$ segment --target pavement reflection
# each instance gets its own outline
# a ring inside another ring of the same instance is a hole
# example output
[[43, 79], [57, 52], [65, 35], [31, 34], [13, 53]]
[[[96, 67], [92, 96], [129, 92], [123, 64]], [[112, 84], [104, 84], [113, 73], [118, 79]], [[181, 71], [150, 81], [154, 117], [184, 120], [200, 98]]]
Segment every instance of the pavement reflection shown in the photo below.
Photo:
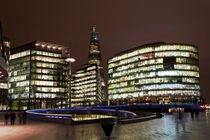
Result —
[[[117, 125], [114, 126], [110, 139], [119, 140], [164, 140], [183, 140], [181, 139], [190, 140], [198, 139], [201, 140], [205, 140], [209, 138], [210, 134], [209, 135], [210, 125], [208, 122], [210, 116], [208, 112], [206, 113], [204, 112], [199, 115], [198, 119], [192, 119], [190, 113], [184, 113], [181, 119], [178, 118], [176, 112], [172, 115], [166, 115], [162, 118], [148, 121], [129, 124]], [[47, 123], [45, 122], [28, 120], [26, 125], [18, 125], [18, 121], [17, 119], [14, 126], [9, 125], [5, 126], [3, 122], [2, 117], [0, 117], [0, 139], [3, 140], [64, 140], [101, 140], [106, 139], [104, 132], [99, 124], [71, 125], [66, 125], [54, 123]]]

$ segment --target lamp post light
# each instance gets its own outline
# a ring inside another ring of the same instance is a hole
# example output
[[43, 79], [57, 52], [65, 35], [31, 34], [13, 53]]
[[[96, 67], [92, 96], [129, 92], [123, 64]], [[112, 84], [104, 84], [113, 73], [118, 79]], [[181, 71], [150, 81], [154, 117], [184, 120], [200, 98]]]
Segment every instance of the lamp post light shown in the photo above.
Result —
[[69, 103], [69, 107], [71, 107], [71, 63], [73, 63], [77, 60], [76, 59], [68, 57], [68, 58], [65, 59], [65, 61], [69, 63], [69, 67], [68, 65], [69, 71], [68, 76], [69, 80], [68, 89], [68, 98], [69, 102], [67, 103]]

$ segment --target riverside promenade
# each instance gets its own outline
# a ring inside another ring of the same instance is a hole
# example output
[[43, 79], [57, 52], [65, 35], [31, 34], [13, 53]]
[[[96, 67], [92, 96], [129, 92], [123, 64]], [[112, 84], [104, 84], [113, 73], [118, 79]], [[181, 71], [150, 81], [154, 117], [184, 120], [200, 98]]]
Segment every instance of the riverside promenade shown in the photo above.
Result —
[[[187, 140], [204, 140], [209, 139], [210, 123], [210, 112], [201, 112], [198, 118], [192, 118], [189, 112], [183, 114], [183, 118], [179, 120], [176, 113], [169, 115], [165, 114], [162, 118], [155, 119], [133, 123], [125, 124], [118, 124], [114, 126], [110, 139], [113, 140], [161, 140], [180, 140], [184, 139]], [[19, 125], [17, 119], [14, 126], [9, 125], [5, 126], [3, 122], [3, 115], [4, 114], [0, 113], [0, 140], [105, 140], [107, 139], [100, 125], [98, 124], [71, 125], [67, 125], [63, 124], [48, 122], [27, 120], [27, 125]]]

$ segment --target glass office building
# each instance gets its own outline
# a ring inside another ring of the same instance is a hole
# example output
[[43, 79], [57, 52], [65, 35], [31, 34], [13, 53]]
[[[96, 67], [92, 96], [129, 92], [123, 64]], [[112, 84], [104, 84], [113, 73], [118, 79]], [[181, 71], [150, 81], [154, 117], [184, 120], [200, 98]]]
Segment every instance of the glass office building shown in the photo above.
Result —
[[72, 76], [71, 85], [71, 106], [74, 107], [89, 106], [98, 105], [102, 103], [102, 97], [101, 84], [101, 80], [100, 71], [97, 64], [93, 64], [91, 65], [90, 64], [82, 66], [82, 68], [77, 70]]
[[65, 107], [67, 105], [66, 101], [68, 96], [66, 96], [68, 89], [68, 79], [67, 75], [68, 71], [68, 65], [63, 56], [64, 47], [60, 45], [43, 42], [36, 41], [22, 46], [11, 49], [11, 53], [9, 63], [9, 94], [12, 101], [12, 109], [16, 110], [17, 109], [32, 109]]
[[167, 103], [179, 101], [182, 102], [194, 102], [200, 96], [199, 75], [199, 68], [198, 49], [195, 45], [181, 44], [173, 44], [161, 42], [159, 43], [148, 44], [125, 51], [118, 54], [108, 60], [108, 91], [109, 99], [111, 104], [117, 104], [140, 103], [150, 102], [159, 103]]

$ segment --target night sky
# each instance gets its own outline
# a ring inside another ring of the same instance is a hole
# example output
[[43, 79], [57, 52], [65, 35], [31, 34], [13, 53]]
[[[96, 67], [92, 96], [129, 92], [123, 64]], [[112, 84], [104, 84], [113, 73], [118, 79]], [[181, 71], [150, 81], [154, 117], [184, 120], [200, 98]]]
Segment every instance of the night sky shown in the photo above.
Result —
[[25, 44], [32, 41], [38, 40], [62, 45], [70, 47], [72, 57], [76, 58], [77, 61], [72, 65], [73, 70], [80, 68], [81, 65], [87, 63], [88, 53], [88, 48], [90, 36], [90, 25], [97, 24], [97, 32], [99, 32], [100, 45], [102, 54], [103, 64], [106, 71], [107, 63], [107, 59], [111, 57], [115, 54], [128, 49], [148, 43], [163, 41], [173, 43], [184, 43], [193, 44], [199, 47], [201, 88], [201, 95], [205, 97], [210, 103], [210, 83], [209, 85], [210, 74], [210, 0], [141, 0], [57, 0], [0, 0], [0, 20], [2, 21], [3, 31], [4, 35], [11, 39], [13, 47]]

